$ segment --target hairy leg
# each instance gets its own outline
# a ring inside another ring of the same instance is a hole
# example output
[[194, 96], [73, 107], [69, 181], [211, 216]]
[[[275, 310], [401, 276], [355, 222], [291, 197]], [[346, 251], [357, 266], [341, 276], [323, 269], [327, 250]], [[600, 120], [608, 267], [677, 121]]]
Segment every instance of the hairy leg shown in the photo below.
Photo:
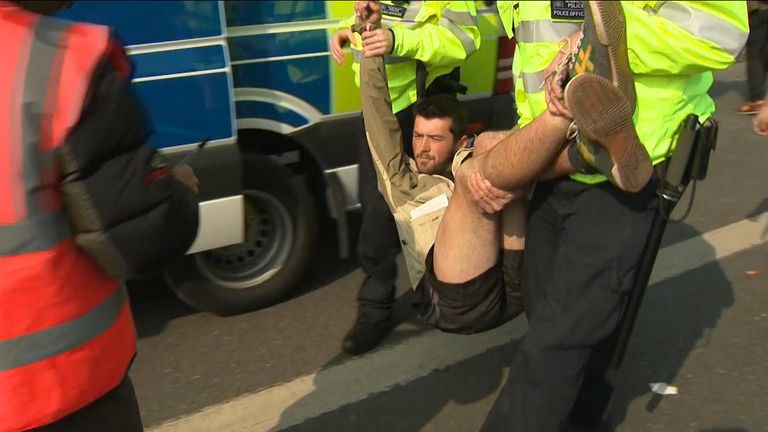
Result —
[[525, 246], [525, 237], [526, 221], [528, 202], [526, 198], [520, 198], [509, 203], [501, 212], [501, 231], [502, 235], [501, 248], [505, 250], [523, 250]]
[[[509, 135], [488, 151], [468, 161], [469, 168], [458, 170], [455, 189], [439, 228], [434, 247], [434, 271], [439, 280], [448, 283], [460, 283], [465, 282], [487, 270], [497, 262], [499, 250], [502, 241], [501, 216], [497, 214], [490, 215], [482, 212], [472, 200], [467, 177], [473, 172], [478, 172], [499, 189], [516, 190], [534, 181], [551, 165], [563, 146], [569, 121], [545, 112], [529, 125]], [[520, 246], [523, 240], [520, 234], [517, 239], [512, 235], [509, 240], [511, 246], [516, 240]], [[524, 233], [524, 226], [518, 228], [518, 234]], [[524, 223], [524, 217], [520, 217], [520, 222]]]
[[576, 172], [569, 158], [567, 147], [564, 147], [553, 162], [543, 171], [539, 177], [539, 180], [550, 180], [566, 176]]
[[531, 123], [509, 135], [477, 159], [477, 171], [494, 186], [504, 190], [514, 190], [531, 183], [539, 178], [542, 173], [551, 165], [562, 149], [570, 121], [562, 117], [553, 116], [546, 111]]

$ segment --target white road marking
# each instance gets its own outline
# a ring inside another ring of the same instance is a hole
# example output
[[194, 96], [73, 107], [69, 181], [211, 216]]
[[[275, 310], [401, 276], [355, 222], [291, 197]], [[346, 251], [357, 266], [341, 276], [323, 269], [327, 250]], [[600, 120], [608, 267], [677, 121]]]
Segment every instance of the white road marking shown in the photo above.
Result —
[[[469, 336], [451, 335], [434, 330], [406, 340], [401, 343], [291, 381], [225, 402], [207, 407], [197, 412], [150, 428], [147, 432], [227, 432], [280, 430], [336, 409], [342, 406], [362, 400], [371, 395], [411, 381], [518, 339], [524, 334], [527, 327], [524, 318], [520, 317], [504, 326], [484, 334]], [[768, 211], [753, 218], [740, 221], [664, 248], [659, 253], [650, 283], [674, 277], [712, 262], [768, 242]], [[322, 388], [334, 390], [323, 394], [314, 393], [317, 388], [315, 382], [322, 382]], [[371, 375], [371, 370], [381, 372]]]

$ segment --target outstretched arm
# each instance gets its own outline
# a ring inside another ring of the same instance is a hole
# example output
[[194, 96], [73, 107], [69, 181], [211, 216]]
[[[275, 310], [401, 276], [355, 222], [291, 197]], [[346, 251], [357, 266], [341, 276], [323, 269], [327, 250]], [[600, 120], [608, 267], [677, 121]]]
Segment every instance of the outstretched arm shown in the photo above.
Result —
[[360, 66], [360, 87], [362, 110], [365, 122], [366, 134], [379, 181], [379, 188], [390, 206], [393, 207], [392, 200], [392, 188], [396, 189], [409, 184], [414, 175], [409, 168], [408, 157], [403, 153], [402, 134], [398, 122], [392, 111], [391, 99], [389, 94], [383, 56], [376, 56], [362, 59]]

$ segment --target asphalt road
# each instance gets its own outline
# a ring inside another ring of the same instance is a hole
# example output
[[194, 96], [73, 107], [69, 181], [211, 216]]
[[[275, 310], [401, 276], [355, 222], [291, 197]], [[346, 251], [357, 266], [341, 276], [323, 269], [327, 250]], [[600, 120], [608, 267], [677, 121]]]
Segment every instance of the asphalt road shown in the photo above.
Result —
[[[478, 429], [505, 379], [508, 365], [526, 325], [519, 319], [484, 339], [446, 337], [421, 325], [410, 312], [405, 289], [395, 313], [400, 324], [380, 349], [356, 359], [340, 353], [341, 340], [355, 318], [355, 294], [363, 276], [354, 261], [336, 262], [332, 246], [319, 251], [313, 275], [292, 299], [269, 308], [236, 317], [221, 318], [192, 310], [177, 300], [159, 279], [132, 285], [131, 296], [140, 340], [138, 357], [131, 373], [137, 389], [145, 425], [151, 430], [197, 430], [386, 431], [470, 431]], [[751, 119], [733, 112], [746, 92], [742, 63], [719, 75], [713, 93], [718, 104], [721, 132], [708, 180], [698, 185], [691, 213], [684, 221], [669, 225], [664, 240], [664, 250], [656, 269], [663, 273], [650, 287], [624, 367], [613, 376], [619, 389], [611, 409], [611, 418], [620, 431], [768, 431], [768, 377], [766, 340], [768, 336], [768, 244], [768, 218], [763, 217], [768, 210], [768, 141], [751, 133]], [[648, 391], [650, 382], [670, 383], [678, 388], [677, 396], [657, 396]], [[690, 198], [690, 192], [675, 212], [679, 217]]]

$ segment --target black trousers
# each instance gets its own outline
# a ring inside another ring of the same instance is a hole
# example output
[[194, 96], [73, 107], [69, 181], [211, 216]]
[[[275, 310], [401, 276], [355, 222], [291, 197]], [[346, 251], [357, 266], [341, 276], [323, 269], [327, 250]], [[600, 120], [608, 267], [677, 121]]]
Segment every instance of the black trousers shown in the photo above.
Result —
[[[610, 357], [600, 352], [603, 346], [612, 353], [611, 340], [620, 321], [627, 294], [631, 287], [657, 204], [654, 181], [638, 194], [626, 194], [607, 183], [591, 186], [568, 179], [541, 182], [536, 186], [529, 210], [524, 266], [523, 301], [529, 322], [529, 330], [513, 360], [509, 377], [483, 426], [484, 431], [546, 432], [567, 430], [571, 427], [568, 418], [580, 393], [602, 394], [606, 389], [590, 387], [604, 376], [607, 361], [593, 362]], [[589, 408], [598, 421], [605, 409], [603, 405]], [[588, 370], [590, 379], [583, 381]]]
[[[367, 142], [364, 138], [359, 140], [358, 159], [358, 191], [362, 209], [362, 221], [357, 246], [358, 262], [366, 274], [357, 296], [360, 312], [372, 321], [388, 320], [395, 297], [395, 284], [397, 276], [396, 256], [401, 252], [399, 237], [393, 216], [378, 188], [375, 168]], [[413, 127], [413, 115], [412, 106], [395, 114], [401, 129], [406, 153], [412, 156], [411, 138]]]
[[[360, 312], [373, 321], [388, 320], [395, 297], [395, 284], [397, 276], [396, 256], [401, 252], [400, 240], [393, 217], [383, 197], [378, 190], [376, 173], [365, 136], [358, 140], [358, 191], [362, 209], [362, 222], [357, 245], [358, 262], [367, 275], [360, 288], [357, 298]], [[402, 132], [405, 153], [413, 158], [412, 141], [414, 121], [413, 105], [395, 114]], [[450, 73], [437, 79], [426, 89], [426, 96], [445, 94], [456, 96], [456, 88], [450, 85], [451, 80], [458, 82], [458, 68]]]
[[114, 389], [95, 401], [79, 410], [53, 423], [33, 430], [37, 432], [100, 432], [104, 431], [117, 432], [143, 432], [143, 427], [138, 404], [132, 383], [127, 374], [122, 382]]
[[749, 18], [750, 32], [746, 43], [747, 69], [748, 88], [750, 101], [761, 101], [765, 96], [765, 85], [766, 75], [768, 71], [768, 10], [761, 9], [750, 13]]

